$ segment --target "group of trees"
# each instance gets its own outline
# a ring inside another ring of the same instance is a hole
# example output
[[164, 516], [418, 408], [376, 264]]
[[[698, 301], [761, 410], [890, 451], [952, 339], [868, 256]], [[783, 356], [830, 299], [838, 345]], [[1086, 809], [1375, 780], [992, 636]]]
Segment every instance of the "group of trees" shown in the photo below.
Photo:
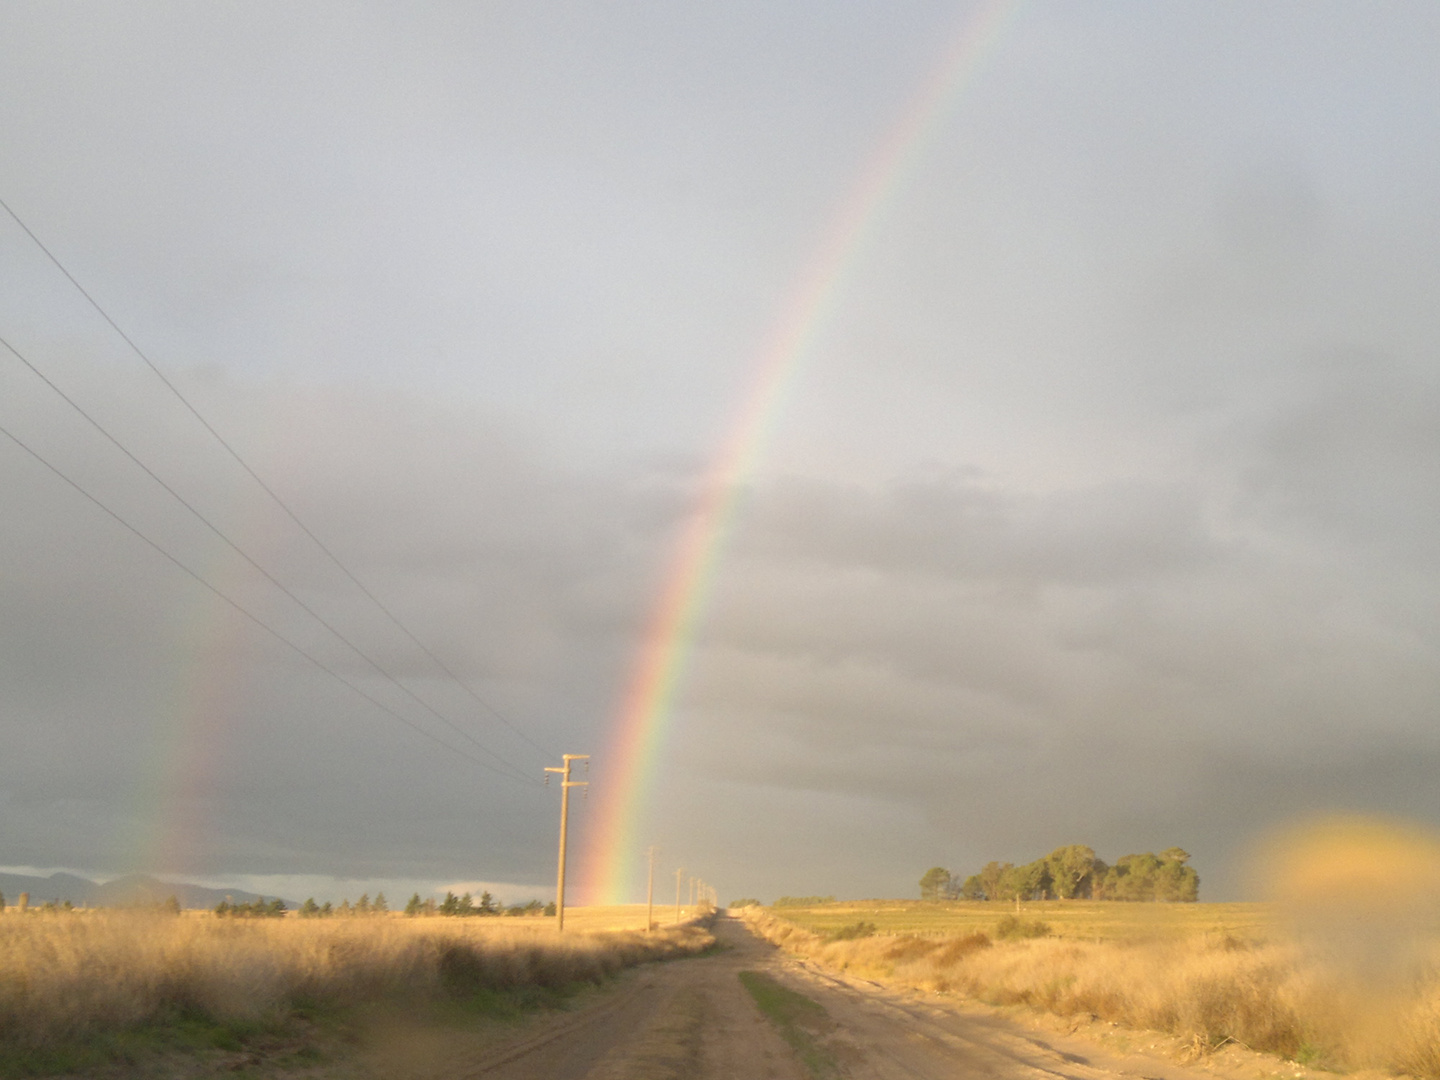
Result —
[[[28, 892], [21, 892], [16, 907], [18, 912], [23, 913], [34, 911], [50, 912], [63, 911], [68, 912], [76, 909], [70, 900], [59, 901], [53, 899], [45, 901], [37, 906], [32, 906]], [[4, 912], [8, 905], [2, 892], [0, 892], [0, 913]]]
[[[469, 892], [457, 897], [453, 892], [448, 892], [442, 902], [433, 898], [422, 900], [418, 893], [413, 895], [403, 910], [405, 916], [536, 916], [555, 914], [555, 905], [536, 900], [505, 907], [486, 890], [477, 902]], [[355, 917], [384, 916], [390, 911], [384, 892], [378, 892], [373, 900], [365, 893], [352, 905], [347, 897], [337, 907], [328, 901], [318, 905], [313, 897], [306, 900], [295, 912], [299, 918]], [[272, 917], [284, 915], [287, 909], [283, 901], [278, 899], [267, 902], [262, 898], [252, 903], [235, 904], [226, 899], [214, 909], [216, 915], [224, 917]]]
[[413, 895], [404, 908], [404, 914], [411, 917], [422, 916], [445, 916], [458, 917], [481, 916], [553, 916], [556, 912], [555, 903], [544, 904], [537, 899], [506, 907], [487, 891], [483, 891], [478, 901], [468, 892], [458, 897], [452, 892], [447, 891], [445, 899], [439, 902], [432, 898], [422, 901], [418, 893]]
[[328, 901], [318, 905], [313, 897], [307, 899], [296, 911], [299, 918], [350, 917], [360, 917], [386, 914], [389, 910], [387, 901], [383, 892], [378, 892], [373, 902], [366, 892], [353, 906], [346, 897], [337, 908]]
[[[43, 902], [37, 906], [32, 906], [28, 892], [21, 892], [16, 907], [17, 911], [22, 914], [35, 911], [46, 912], [67, 912], [78, 910], [71, 900], [60, 901], [52, 899]], [[165, 914], [180, 915], [181, 908], [178, 898], [173, 894], [165, 900], [158, 902], [145, 902], [123, 905], [127, 910], [151, 910]], [[0, 914], [7, 909], [7, 900], [0, 891]]]
[[1199, 875], [1188, 863], [1191, 855], [1175, 846], [1156, 855], [1149, 853], [1125, 855], [1110, 866], [1096, 856], [1093, 849], [1085, 845], [1069, 845], [1024, 865], [991, 861], [977, 873], [962, 880], [941, 866], [932, 867], [919, 879], [923, 899], [954, 899], [999, 901], [1061, 899], [1192, 902], [1198, 899]]
[[[283, 917], [287, 910], [286, 904], [279, 897], [267, 902], [260, 896], [255, 901], [235, 904], [228, 899], [221, 901], [213, 910], [216, 917], [249, 918]], [[175, 909], [178, 914], [178, 901]]]

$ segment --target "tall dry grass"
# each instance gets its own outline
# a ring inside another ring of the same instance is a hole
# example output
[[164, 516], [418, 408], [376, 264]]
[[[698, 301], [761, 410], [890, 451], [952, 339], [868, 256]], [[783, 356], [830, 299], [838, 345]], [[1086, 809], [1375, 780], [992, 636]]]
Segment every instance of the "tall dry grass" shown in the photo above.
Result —
[[237, 920], [114, 911], [0, 916], [0, 1045], [45, 1046], [195, 1015], [218, 1021], [250, 1020], [282, 1014], [298, 1006], [340, 1007], [390, 999], [420, 1001], [529, 987], [560, 989], [582, 982], [597, 982], [637, 962], [699, 952], [714, 941], [704, 926], [691, 925], [655, 932], [555, 933], [552, 926], [528, 926], [520, 920], [454, 920], [387, 918], [316, 920]]
[[791, 952], [831, 968], [919, 989], [956, 992], [996, 1005], [1024, 1004], [1063, 1015], [1094, 1017], [1134, 1028], [1164, 1031], [1211, 1049], [1232, 1041], [1253, 1049], [1336, 1069], [1380, 1068], [1419, 1077], [1440, 1078], [1440, 956], [1416, 954], [1404, 970], [1378, 981], [1364, 977], [1303, 944], [1251, 942], [1209, 933], [1179, 940], [1081, 941], [1050, 938], [997, 942], [982, 932], [953, 937], [877, 936], [840, 942], [762, 912], [748, 915], [758, 933]]

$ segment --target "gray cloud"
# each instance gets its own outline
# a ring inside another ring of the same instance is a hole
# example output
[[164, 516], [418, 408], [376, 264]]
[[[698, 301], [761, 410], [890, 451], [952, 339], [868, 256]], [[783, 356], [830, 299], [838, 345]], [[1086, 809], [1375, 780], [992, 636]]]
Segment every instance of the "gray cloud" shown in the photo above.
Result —
[[[877, 205], [800, 363], [740, 505], [679, 692], [647, 829], [670, 857], [737, 892], [902, 893], [928, 864], [1017, 857], [1082, 839], [1109, 853], [1181, 842], [1222, 894], [1248, 835], [1285, 814], [1332, 805], [1436, 817], [1424, 771], [1433, 762], [1440, 397], [1435, 380], [1437, 23], [1430, 6], [1112, 9], [1026, 4]], [[607, 736], [652, 603], [711, 460], [755, 380], [757, 353], [842, 203], [966, 12], [919, 2], [892, 5], [585, 6], [250, 9], [10, 5], [0, 22], [0, 191], [325, 542], [446, 662], [549, 753], [591, 750], [597, 788], [615, 779]], [[248, 880], [543, 883], [549, 879], [555, 793], [502, 780], [432, 745], [253, 627], [15, 450], [0, 442], [0, 823], [0, 863], [105, 872], [141, 867]], [[550, 760], [483, 712], [373, 609], [202, 432], [10, 221], [0, 221], [0, 332], [385, 669], [530, 776]], [[0, 356], [0, 422], [318, 659], [435, 736], [469, 746], [339, 643], [131, 467], [22, 368]]]

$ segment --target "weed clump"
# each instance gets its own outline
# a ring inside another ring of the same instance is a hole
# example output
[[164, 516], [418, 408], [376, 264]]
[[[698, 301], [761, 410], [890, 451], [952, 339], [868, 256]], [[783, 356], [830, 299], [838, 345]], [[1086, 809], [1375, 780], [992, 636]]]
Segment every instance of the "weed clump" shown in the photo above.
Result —
[[1043, 921], [1022, 919], [1013, 914], [1004, 916], [997, 925], [995, 935], [999, 940], [1019, 940], [1048, 937], [1052, 932], [1051, 927]]
[[975, 953], [991, 947], [992, 941], [986, 934], [978, 932], [945, 941], [936, 951], [931, 960], [937, 965], [950, 966]]
[[861, 920], [854, 923], [843, 926], [831, 932], [828, 936], [831, 941], [845, 941], [856, 940], [874, 936], [877, 932], [877, 925], [873, 922]]

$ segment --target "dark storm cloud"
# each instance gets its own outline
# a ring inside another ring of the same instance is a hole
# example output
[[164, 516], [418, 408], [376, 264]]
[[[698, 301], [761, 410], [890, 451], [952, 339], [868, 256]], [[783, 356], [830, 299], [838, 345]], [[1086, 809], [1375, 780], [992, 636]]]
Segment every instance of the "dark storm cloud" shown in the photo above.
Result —
[[[718, 719], [723, 735], [693, 737], [692, 766], [733, 780], [757, 806], [797, 788], [916, 812], [957, 860], [1027, 856], [1083, 835], [1112, 856], [1180, 839], [1213, 867], [1210, 896], [1238, 895], [1244, 886], [1232, 858], [1262, 824], [1334, 806], [1434, 817], [1438, 808], [1420, 780], [1434, 758], [1433, 715], [1440, 688], [1435, 622], [1434, 477], [1440, 475], [1432, 383], [1389, 362], [1349, 360], [1309, 365], [1247, 406], [1249, 420], [1223, 424], [1197, 441], [1202, 470], [1185, 483], [1124, 485], [1036, 494], [1007, 493], [971, 474], [866, 486], [786, 480], [754, 492], [745, 532], [723, 584], [691, 699], [692, 715]], [[868, 837], [843, 844], [859, 860], [876, 858]]]
[[[125, 834], [187, 820], [206, 836], [192, 872], [344, 873], [382, 864], [418, 878], [471, 877], [480, 851], [490, 879], [543, 878], [543, 846], [506, 806], [546, 806], [535, 790], [542, 756], [472, 700], [378, 612], [254, 485], [203, 508], [220, 529], [380, 665], [528, 775], [533, 786], [514, 785], [452, 759], [261, 631], [6, 442], [3, 468], [7, 489], [30, 509], [7, 519], [6, 632], [7, 729], [13, 750], [2, 788], [16, 813], [9, 835], [11, 863], [123, 869]], [[659, 551], [685, 501], [684, 477], [665, 471], [620, 476], [574, 473], [476, 414], [405, 397], [276, 384], [264, 389], [235, 387], [230, 410], [215, 417], [303, 520], [456, 672], [547, 751], [593, 737], [651, 587]], [[167, 500], [126, 500], [123, 479], [134, 469], [117, 459], [100, 472], [121, 512], [221, 590], [326, 664], [423, 728], [484, 761], [491, 760], [416, 704], [222, 544]], [[157, 438], [156, 468], [199, 503], [234, 479], [217, 461], [197, 472], [181, 440], [166, 451]], [[76, 376], [77, 396], [104, 400], [113, 378]]]

